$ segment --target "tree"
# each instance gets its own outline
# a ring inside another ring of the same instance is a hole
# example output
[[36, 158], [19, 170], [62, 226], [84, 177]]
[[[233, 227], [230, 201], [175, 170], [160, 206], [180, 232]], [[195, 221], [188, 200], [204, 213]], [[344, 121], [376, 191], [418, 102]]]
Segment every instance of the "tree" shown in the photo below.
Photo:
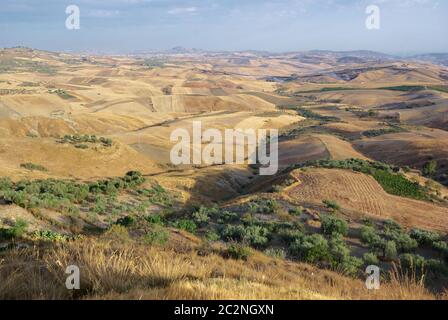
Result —
[[437, 170], [437, 162], [436, 160], [432, 160], [425, 163], [425, 165], [423, 167], [423, 171], [422, 171], [424, 176], [430, 177], [434, 176]]

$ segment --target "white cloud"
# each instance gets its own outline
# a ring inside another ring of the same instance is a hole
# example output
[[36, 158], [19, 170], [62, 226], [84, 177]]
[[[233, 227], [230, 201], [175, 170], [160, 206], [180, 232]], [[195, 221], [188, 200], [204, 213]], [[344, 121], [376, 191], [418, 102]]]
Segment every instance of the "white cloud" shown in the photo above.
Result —
[[195, 14], [198, 10], [197, 7], [178, 7], [168, 10], [168, 14], [177, 15], [191, 14]]

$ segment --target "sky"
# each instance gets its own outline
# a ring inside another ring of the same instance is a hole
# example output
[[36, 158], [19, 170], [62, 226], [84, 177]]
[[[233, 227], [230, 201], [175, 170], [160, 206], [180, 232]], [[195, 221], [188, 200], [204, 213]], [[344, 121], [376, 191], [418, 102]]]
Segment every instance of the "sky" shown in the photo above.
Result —
[[[0, 0], [0, 47], [22, 46], [57, 51], [128, 53], [139, 51], [164, 50], [177, 46], [215, 51], [260, 50], [279, 52], [313, 50], [372, 50], [396, 54], [411, 54], [435, 52], [448, 52], [448, 1], [444, 0]], [[80, 8], [80, 30], [70, 30], [66, 28], [66, 7], [74, 4]], [[380, 10], [380, 29], [369, 30], [365, 25], [367, 17], [366, 8], [370, 5], [376, 5]]]

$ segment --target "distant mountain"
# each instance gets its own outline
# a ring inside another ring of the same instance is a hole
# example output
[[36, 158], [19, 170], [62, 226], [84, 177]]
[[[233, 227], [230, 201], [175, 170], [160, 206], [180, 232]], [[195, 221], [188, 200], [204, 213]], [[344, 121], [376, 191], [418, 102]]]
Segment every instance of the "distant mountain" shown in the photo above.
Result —
[[200, 50], [202, 49], [190, 48], [186, 48], [181, 46], [177, 46], [165, 51], [164, 53], [173, 54], [192, 54], [199, 53], [203, 53], [206, 51]]
[[410, 59], [430, 62], [436, 64], [447, 66], [448, 66], [448, 53], [428, 53], [430, 54], [425, 54], [413, 56]]

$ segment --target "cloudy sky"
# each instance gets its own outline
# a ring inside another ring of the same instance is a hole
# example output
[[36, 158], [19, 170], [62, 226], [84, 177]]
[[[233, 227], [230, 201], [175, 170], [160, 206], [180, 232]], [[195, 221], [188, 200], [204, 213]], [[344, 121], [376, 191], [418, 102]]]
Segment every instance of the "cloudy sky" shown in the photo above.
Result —
[[[22, 46], [61, 51], [74, 51], [131, 52], [138, 50], [161, 50], [179, 46], [212, 50], [243, 50], [248, 49], [278, 51], [287, 51], [317, 49], [340, 50], [366, 49], [394, 53], [448, 52], [448, 1], [444, 0], [0, 0], [0, 47]], [[366, 7], [373, 4], [381, 9], [381, 24], [379, 30], [369, 30], [365, 27]], [[80, 30], [69, 30], [65, 27], [66, 9], [70, 5], [77, 5], [80, 9]]]

